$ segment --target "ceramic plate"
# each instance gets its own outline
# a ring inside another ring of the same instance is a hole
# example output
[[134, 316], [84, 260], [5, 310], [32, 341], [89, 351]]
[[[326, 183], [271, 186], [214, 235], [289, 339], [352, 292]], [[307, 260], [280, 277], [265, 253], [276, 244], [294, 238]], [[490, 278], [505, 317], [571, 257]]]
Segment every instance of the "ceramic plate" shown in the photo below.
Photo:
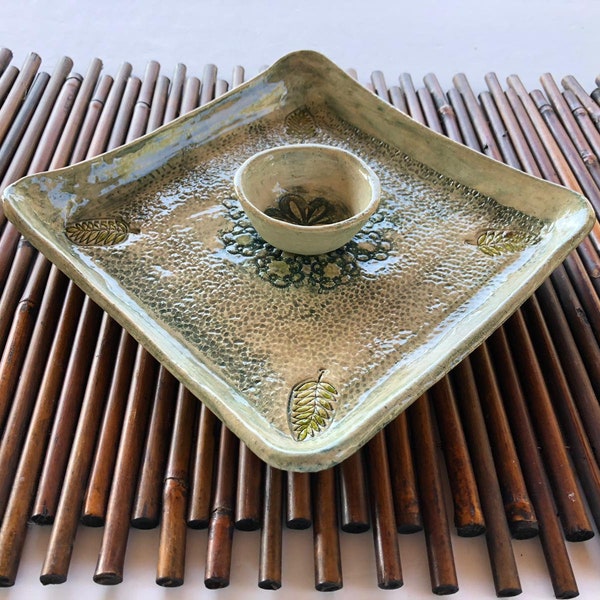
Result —
[[[532, 178], [461, 146], [421, 126], [372, 94], [321, 55], [309, 51], [288, 55], [260, 75], [209, 104], [132, 143], [69, 168], [26, 178], [5, 190], [5, 211], [21, 232], [115, 318], [222, 419], [257, 454], [272, 465], [289, 470], [317, 470], [334, 465], [352, 453], [469, 353], [519, 306], [582, 239], [593, 223], [587, 200], [563, 188]], [[286, 254], [264, 243], [248, 222], [234, 194], [233, 177], [238, 167], [255, 152], [290, 143], [316, 143], [343, 147], [363, 159], [381, 179], [382, 204], [366, 226], [345, 248], [315, 258]]]

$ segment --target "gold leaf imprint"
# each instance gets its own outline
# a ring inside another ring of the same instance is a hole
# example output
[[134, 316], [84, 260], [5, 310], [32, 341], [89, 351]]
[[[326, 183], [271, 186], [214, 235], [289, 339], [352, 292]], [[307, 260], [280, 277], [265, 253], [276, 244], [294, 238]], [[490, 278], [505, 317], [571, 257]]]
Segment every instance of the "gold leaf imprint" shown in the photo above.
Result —
[[288, 134], [302, 138], [309, 138], [315, 136], [317, 132], [317, 125], [314, 117], [307, 107], [303, 106], [288, 114], [285, 118], [285, 129]]
[[292, 388], [289, 404], [289, 419], [292, 432], [297, 441], [303, 441], [309, 436], [313, 436], [329, 426], [333, 416], [338, 393], [334, 386], [322, 379], [325, 370], [320, 370], [317, 380], [306, 380], [299, 383]]
[[126, 240], [130, 231], [130, 227], [126, 222], [119, 219], [93, 219], [91, 220], [79, 221], [66, 226], [65, 233], [69, 240], [78, 245], [87, 246], [91, 246], [95, 245], [106, 246], [119, 244]]
[[490, 256], [498, 256], [509, 253], [522, 251], [528, 246], [539, 242], [539, 237], [531, 232], [522, 230], [490, 230], [482, 230], [476, 235], [475, 240], [468, 240], [469, 243], [474, 243], [481, 251]]

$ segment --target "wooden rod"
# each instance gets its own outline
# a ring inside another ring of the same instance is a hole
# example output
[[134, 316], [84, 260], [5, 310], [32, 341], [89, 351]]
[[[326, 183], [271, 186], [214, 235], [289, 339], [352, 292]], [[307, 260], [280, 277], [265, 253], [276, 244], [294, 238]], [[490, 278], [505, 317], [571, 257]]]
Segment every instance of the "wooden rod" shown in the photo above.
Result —
[[129, 532], [131, 511], [136, 485], [150, 405], [149, 401], [156, 378], [156, 361], [143, 348], [138, 347], [133, 375], [115, 467], [115, 472], [120, 475], [113, 479], [106, 515], [106, 522], [96, 568], [93, 578], [96, 583], [110, 585], [122, 582], [127, 540]]
[[217, 589], [227, 587], [230, 581], [232, 548], [234, 525], [234, 511], [238, 445], [238, 439], [223, 425], [221, 432], [214, 500], [208, 530], [208, 541], [205, 566], [204, 584], [208, 589]]
[[[474, 473], [456, 402], [455, 396], [448, 377], [444, 377], [430, 389], [429, 395], [433, 412], [436, 417], [447, 471], [454, 504], [454, 522], [458, 535], [465, 537], [471, 537], [485, 533], [485, 523]], [[430, 498], [437, 499], [437, 490], [429, 490]], [[432, 468], [440, 469], [435, 465], [428, 464], [427, 471]], [[436, 472], [435, 477], [442, 477]], [[432, 486], [437, 482], [432, 481]], [[422, 511], [426, 510], [423, 505]]]
[[313, 496], [315, 505], [313, 506], [314, 522], [313, 527], [315, 590], [320, 591], [334, 591], [343, 588], [343, 583], [337, 514], [335, 480], [335, 471], [331, 468], [313, 474]]
[[85, 491], [81, 514], [81, 519], [84, 524], [90, 526], [100, 526], [104, 524], [118, 447], [125, 411], [128, 392], [132, 380], [136, 349], [136, 341], [123, 329], [116, 355], [115, 366], [105, 407], [90, 472]]
[[[142, 529], [148, 529], [158, 526], [160, 518], [162, 500], [165, 494], [164, 489], [165, 471], [172, 434], [174, 435], [173, 421], [175, 416], [175, 407], [182, 403], [181, 397], [177, 399], [177, 381], [164, 367], [160, 365], [152, 409], [139, 476], [138, 486], [136, 491], [131, 518], [131, 526]], [[193, 419], [195, 421], [195, 412]]]
[[423, 526], [418, 492], [416, 475], [413, 460], [409, 428], [405, 411], [390, 423], [384, 430], [386, 436], [391, 483], [393, 496], [397, 529], [399, 533], [413, 533], [422, 530]]
[[593, 530], [589, 521], [583, 501], [583, 496], [579, 488], [565, 445], [564, 439], [550, 399], [548, 391], [522, 314], [518, 312], [507, 321], [507, 332], [513, 353], [520, 357], [517, 366], [522, 386], [528, 399], [528, 404], [541, 446], [541, 451], [545, 461], [553, 487], [556, 501], [566, 537], [569, 541], [583, 541], [593, 536]]
[[562, 531], [556, 515], [556, 509], [550, 485], [541, 458], [530, 414], [527, 409], [523, 391], [521, 387], [504, 329], [500, 328], [488, 340], [498, 374], [498, 379], [514, 439], [532, 500], [539, 519], [539, 536], [556, 598], [569, 598], [577, 595], [578, 591]]
[[27, 57], [0, 109], [0, 140], [1, 148], [4, 148], [5, 138], [9, 129], [27, 94], [41, 64], [41, 57], [35, 53], [30, 53]]
[[337, 466], [336, 470], [339, 484], [340, 526], [343, 531], [351, 533], [359, 533], [368, 530], [370, 525], [368, 498], [365, 469], [362, 450], [359, 449]]
[[379, 431], [366, 445], [366, 459], [370, 496], [371, 516], [378, 587], [382, 589], [395, 589], [403, 586], [403, 580], [393, 503], [386, 446], [383, 431]]
[[[108, 369], [112, 368], [115, 357], [116, 342], [118, 341], [119, 327], [115, 321], [104, 315], [100, 333], [81, 411], [76, 430], [62, 487], [55, 485], [60, 494], [51, 535], [39, 580], [44, 584], [56, 584], [66, 581], [81, 511], [81, 507], [103, 409], [110, 380]], [[106, 328], [110, 329], [112, 333], [103, 333]]]
[[187, 529], [186, 524], [187, 500], [189, 485], [189, 470], [196, 412], [199, 402], [184, 386], [180, 384], [176, 404], [176, 408], [170, 449], [168, 453], [168, 461], [164, 475], [162, 509], [156, 582], [159, 586], [174, 587], [184, 584], [185, 558]]
[[459, 590], [453, 555], [448, 517], [445, 505], [441, 471], [436, 450], [435, 433], [435, 423], [428, 392], [417, 400], [408, 410], [414, 446], [414, 453], [421, 500], [421, 510], [423, 519], [432, 591], [436, 594], [451, 594]]
[[152, 105], [152, 100], [160, 69], [159, 63], [155, 61], [150, 61], [147, 65], [138, 95], [130, 117], [125, 138], [126, 142], [132, 141], [145, 133], [147, 126]]
[[495, 466], [506, 515], [512, 535], [518, 539], [525, 539], [536, 536], [538, 532], [538, 522], [528, 494], [527, 489], [503, 404], [500, 390], [487, 344], [484, 343], [471, 354], [470, 360], [476, 376], [478, 396], [486, 423]]
[[475, 470], [479, 487], [482, 491], [481, 500], [486, 522], [486, 540], [495, 588], [498, 596], [511, 596], [521, 593], [521, 586], [510, 537], [510, 532], [505, 515], [501, 492], [494, 468], [494, 463], [481, 406], [476, 387], [470, 360], [465, 358], [456, 368], [453, 374], [462, 420], [469, 445], [473, 450], [474, 461], [473, 465]]
[[234, 523], [237, 529], [249, 531], [260, 529], [261, 516], [263, 477], [264, 464], [244, 443], [240, 441], [239, 449], [237, 481]]
[[280, 588], [282, 583], [282, 528], [283, 492], [283, 472], [266, 464], [265, 471], [265, 487], [260, 545], [258, 585], [261, 589], [275, 590]]
[[[14, 584], [25, 540], [30, 509], [54, 414], [56, 405], [60, 401], [58, 392], [60, 380], [52, 375], [47, 387], [42, 384], [17, 471], [10, 490], [10, 495], [4, 512], [4, 504], [0, 513], [5, 512], [0, 531], [0, 585], [5, 586]], [[69, 360], [65, 381], [69, 378], [69, 373], [74, 371], [81, 372], [86, 370], [89, 366], [100, 314], [99, 308], [96, 314], [87, 319], [83, 318], [79, 321]], [[59, 396], [63, 397], [68, 391], [64, 384]], [[48, 366], [54, 370], [58, 365], [52, 364]]]

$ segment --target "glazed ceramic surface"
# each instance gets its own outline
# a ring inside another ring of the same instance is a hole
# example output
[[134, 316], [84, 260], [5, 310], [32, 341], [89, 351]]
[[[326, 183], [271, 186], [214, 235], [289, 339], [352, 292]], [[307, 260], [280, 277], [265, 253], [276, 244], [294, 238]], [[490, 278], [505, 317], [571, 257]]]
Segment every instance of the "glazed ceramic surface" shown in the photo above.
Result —
[[[5, 210], [10, 219], [42, 251], [124, 326], [224, 421], [261, 459], [289, 470], [316, 470], [329, 467], [351, 454], [480, 343], [518, 307], [581, 240], [594, 222], [588, 201], [570, 191], [527, 176], [439, 136], [394, 110], [317, 53], [301, 52], [287, 56], [254, 79], [200, 109], [128, 145], [67, 169], [29, 177], [5, 190]], [[316, 143], [344, 148], [364, 160], [381, 179], [381, 201], [378, 211], [351, 241], [335, 252], [314, 256], [287, 254], [262, 241], [242, 210], [233, 187], [234, 174], [243, 162], [259, 151], [293, 143]]]
[[349, 242], [368, 221], [378, 207], [380, 196], [380, 185], [378, 177], [366, 163], [348, 151], [335, 147], [316, 144], [297, 144], [276, 147], [257, 153], [243, 163], [234, 176], [234, 185], [237, 196], [250, 221], [261, 237], [276, 248], [292, 253], [312, 256], [336, 250]]

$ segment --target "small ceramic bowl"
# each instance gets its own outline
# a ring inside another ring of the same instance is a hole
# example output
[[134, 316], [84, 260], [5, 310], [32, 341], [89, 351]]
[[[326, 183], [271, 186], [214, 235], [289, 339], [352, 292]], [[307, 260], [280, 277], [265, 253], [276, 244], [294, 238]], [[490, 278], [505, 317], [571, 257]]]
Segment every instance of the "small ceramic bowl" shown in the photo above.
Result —
[[273, 246], [291, 253], [306, 255], [316, 255], [329, 252], [346, 244], [361, 229], [376, 210], [380, 200], [380, 185], [378, 177], [366, 163], [348, 151], [329, 146], [313, 144], [299, 144], [277, 147], [257, 153], [244, 162], [235, 174], [234, 181], [235, 191], [246, 214], [261, 237]]

